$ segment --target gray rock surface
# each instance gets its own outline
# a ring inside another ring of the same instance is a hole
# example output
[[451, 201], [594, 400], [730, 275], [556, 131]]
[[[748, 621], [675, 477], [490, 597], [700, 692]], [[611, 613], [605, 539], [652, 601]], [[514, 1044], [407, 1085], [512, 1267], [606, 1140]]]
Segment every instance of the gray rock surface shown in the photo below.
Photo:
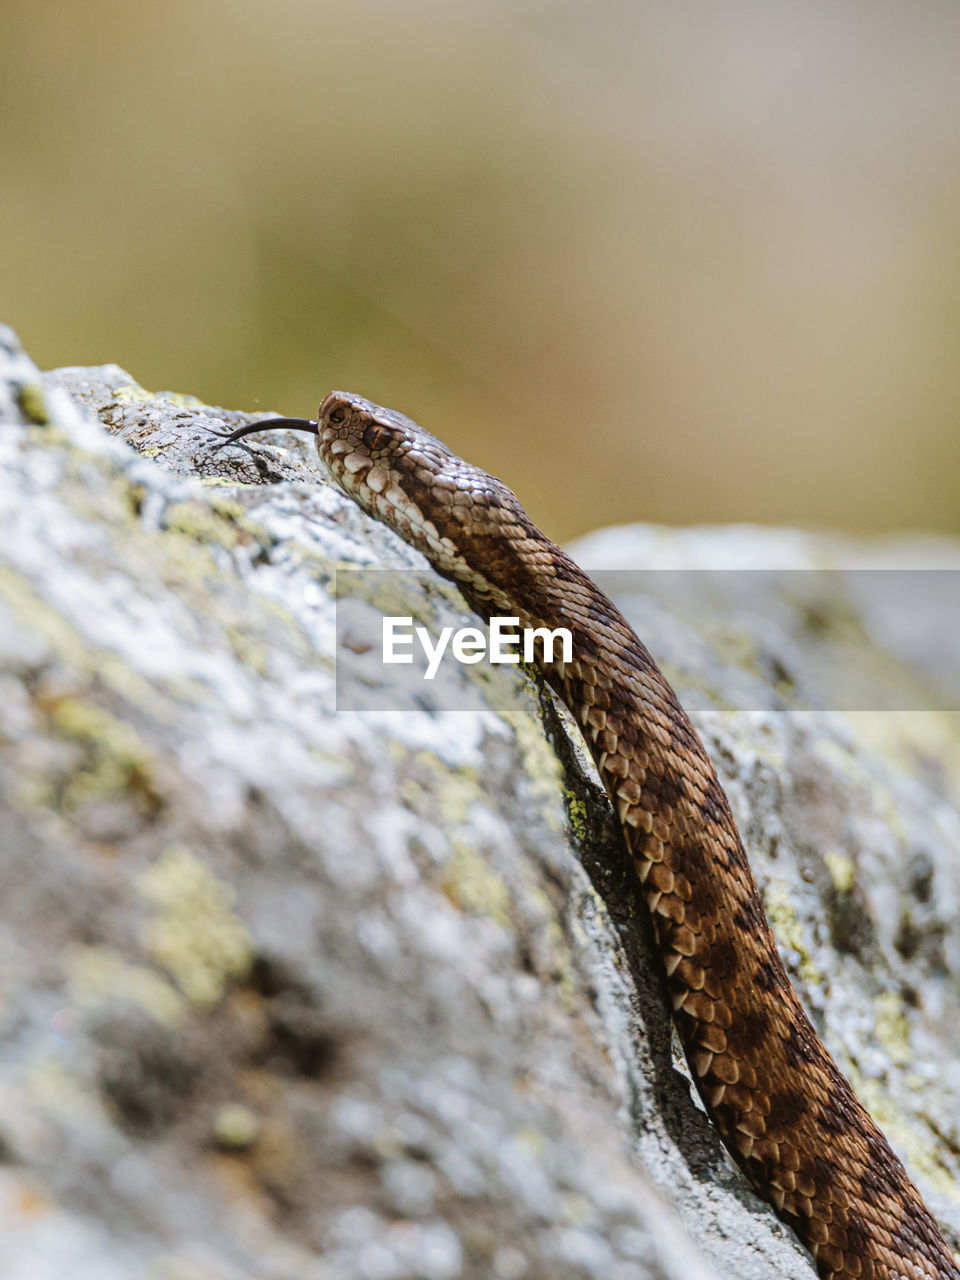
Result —
[[[345, 566], [423, 567], [419, 557], [321, 480], [306, 437], [213, 451], [206, 431], [249, 420], [184, 397], [148, 394], [115, 366], [38, 375], [8, 330], [0, 330], [0, 901], [0, 1270], [11, 1280], [140, 1280], [454, 1280], [693, 1280], [813, 1276], [811, 1263], [729, 1164], [679, 1067], [644, 924], [622, 873], [607, 803], [557, 708], [524, 673], [505, 668], [482, 684], [482, 712], [335, 712], [334, 573]], [[690, 578], [679, 597], [626, 591], [623, 600], [694, 715], [731, 795], [790, 971], [826, 1041], [899, 1148], [955, 1241], [960, 1230], [960, 924], [960, 735], [949, 711], [841, 714], [797, 709], [867, 606], [789, 593], [761, 629], [733, 597], [708, 626]], [[715, 562], [818, 568], [858, 555], [933, 554], [933, 549], [851, 547], [777, 530], [666, 531], [640, 528], [600, 534], [578, 552], [588, 568]], [[429, 579], [409, 609], [439, 626], [464, 614], [450, 585]], [[854, 647], [913, 690], [918, 658], [875, 644], [861, 624]], [[938, 543], [942, 564], [960, 561], [960, 547]]]

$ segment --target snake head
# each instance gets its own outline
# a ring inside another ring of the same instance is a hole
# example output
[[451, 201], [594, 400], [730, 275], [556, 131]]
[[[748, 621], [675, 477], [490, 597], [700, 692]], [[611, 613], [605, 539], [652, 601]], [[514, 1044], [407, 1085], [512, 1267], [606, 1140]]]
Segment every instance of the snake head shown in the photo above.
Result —
[[532, 529], [514, 493], [503, 482], [463, 460], [411, 418], [352, 393], [332, 390], [322, 402], [316, 421], [286, 418], [265, 420], [222, 435], [223, 445], [247, 435], [274, 429], [301, 430], [315, 435], [319, 457], [334, 483], [370, 515], [387, 525], [423, 553], [440, 572], [487, 595], [490, 587], [475, 566], [482, 565], [508, 582], [517, 572], [516, 542], [521, 530]]
[[318, 412], [317, 446], [320, 459], [338, 487], [375, 518], [388, 525], [419, 550], [445, 575], [469, 584], [480, 577], [471, 566], [496, 560], [495, 544], [503, 539], [510, 514], [523, 515], [519, 502], [511, 490], [499, 480], [461, 458], [411, 418], [352, 393], [333, 391], [326, 396]]
[[428, 523], [428, 513], [446, 479], [467, 467], [445, 445], [405, 415], [348, 392], [332, 391], [325, 398], [318, 411], [317, 444], [319, 458], [338, 487], [376, 518], [392, 524], [391, 511], [416, 519], [419, 514]]

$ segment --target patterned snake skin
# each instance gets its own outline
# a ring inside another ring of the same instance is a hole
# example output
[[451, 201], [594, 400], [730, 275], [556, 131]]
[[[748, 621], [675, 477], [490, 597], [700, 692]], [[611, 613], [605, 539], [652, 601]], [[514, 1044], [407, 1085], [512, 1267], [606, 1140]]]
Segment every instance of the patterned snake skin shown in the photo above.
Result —
[[228, 434], [224, 442], [277, 426], [316, 433], [319, 456], [342, 491], [424, 553], [440, 573], [455, 581], [480, 615], [519, 616], [521, 627], [570, 628], [575, 660], [542, 664], [546, 678], [582, 727], [583, 734], [619, 818], [624, 840], [654, 924], [679, 1035], [701, 1097], [729, 1152], [757, 1191], [794, 1230], [813, 1255], [820, 1275], [835, 1280], [960, 1280], [960, 1268], [901, 1163], [834, 1063], [805, 1014], [783, 967], [725, 794], [695, 730], [654, 661], [620, 613], [580, 569], [529, 520], [514, 494], [497, 479], [466, 463], [410, 419], [351, 394], [332, 391], [321, 406], [317, 423], [299, 419], [267, 420]]

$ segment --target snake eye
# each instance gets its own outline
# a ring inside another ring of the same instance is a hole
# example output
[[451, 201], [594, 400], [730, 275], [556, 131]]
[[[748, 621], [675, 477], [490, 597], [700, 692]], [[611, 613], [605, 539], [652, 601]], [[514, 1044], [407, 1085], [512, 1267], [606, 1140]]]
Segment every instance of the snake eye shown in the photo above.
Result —
[[383, 447], [388, 443], [392, 436], [391, 429], [372, 421], [364, 430], [362, 438], [364, 444], [368, 449], [373, 450]]
[[339, 424], [343, 422], [346, 416], [344, 408], [338, 407], [330, 411], [326, 419], [333, 424]]

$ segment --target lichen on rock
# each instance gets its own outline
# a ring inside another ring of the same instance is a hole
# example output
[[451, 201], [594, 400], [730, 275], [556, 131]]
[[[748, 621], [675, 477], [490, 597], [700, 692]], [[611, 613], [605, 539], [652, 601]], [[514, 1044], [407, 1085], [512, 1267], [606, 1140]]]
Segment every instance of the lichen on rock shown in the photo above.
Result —
[[[733, 1169], [672, 1059], [671, 1031], [644, 922], [623, 870], [609, 808], [567, 720], [524, 672], [481, 682], [478, 712], [336, 712], [334, 575], [347, 565], [425, 571], [421, 559], [322, 480], [309, 444], [298, 436], [214, 452], [208, 432], [249, 420], [186, 397], [149, 394], [115, 366], [40, 374], [4, 330], [0, 387], [0, 519], [0, 848], [0, 1003], [4, 1068], [0, 1102], [0, 1259], [6, 1275], [296, 1277], [301, 1280], [537, 1280], [810, 1277], [812, 1264]], [[759, 640], [732, 610], [719, 637], [676, 601], [624, 599], [652, 648], [669, 666], [731, 794], [793, 977], [838, 1061], [897, 1124], [893, 1132], [943, 1220], [957, 1231], [959, 1077], [950, 1027], [960, 1011], [958, 775], [932, 767], [928, 744], [952, 741], [949, 724], [911, 741], [906, 722], [896, 752], [847, 716], [786, 711], [783, 698], [814, 682], [797, 653], [814, 604], [796, 601]], [[581, 548], [588, 569], [630, 563], [696, 565], [704, 547], [699, 533], [635, 528]], [[831, 540], [746, 529], [713, 533], [710, 546], [811, 565], [843, 553]], [[439, 582], [426, 613], [440, 626], [465, 607]], [[771, 701], [746, 714], [729, 709], [744, 690]], [[820, 644], [829, 645], [830, 615], [819, 602]], [[848, 644], [852, 603], [837, 627]]]

